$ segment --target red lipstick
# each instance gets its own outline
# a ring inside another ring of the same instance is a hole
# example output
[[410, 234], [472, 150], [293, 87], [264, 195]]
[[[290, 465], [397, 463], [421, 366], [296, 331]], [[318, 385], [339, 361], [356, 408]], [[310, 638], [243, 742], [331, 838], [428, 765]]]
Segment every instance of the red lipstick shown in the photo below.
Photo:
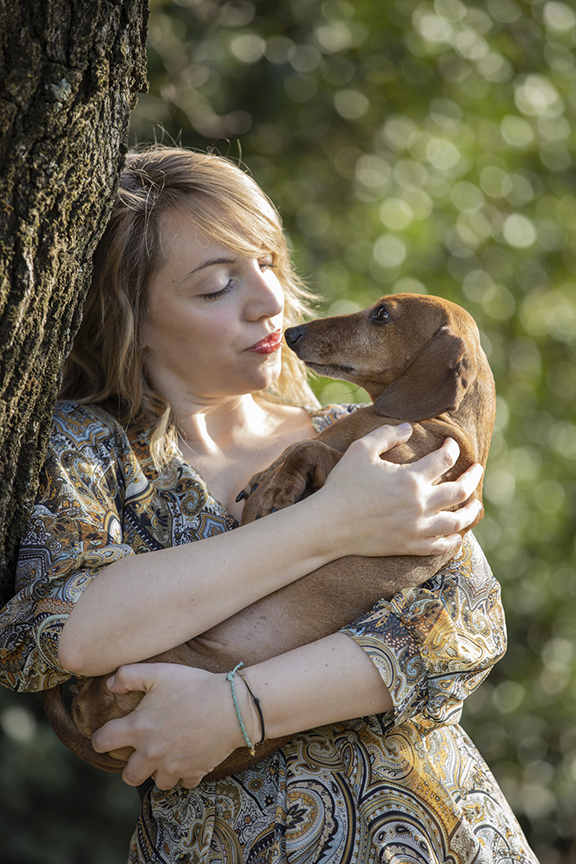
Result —
[[275, 352], [281, 347], [282, 339], [282, 331], [278, 329], [263, 339], [246, 350], [249, 352], [261, 354], [270, 354]]

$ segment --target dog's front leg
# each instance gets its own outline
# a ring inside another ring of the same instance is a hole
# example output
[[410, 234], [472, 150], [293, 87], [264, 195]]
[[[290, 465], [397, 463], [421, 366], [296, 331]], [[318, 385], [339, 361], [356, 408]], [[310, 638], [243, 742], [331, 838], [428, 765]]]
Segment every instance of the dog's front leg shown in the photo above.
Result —
[[329, 473], [342, 457], [341, 452], [318, 440], [306, 440], [290, 446], [277, 461], [273, 470], [264, 472], [250, 479], [246, 491], [253, 490], [245, 505], [241, 523], [245, 524], [277, 510], [282, 509], [312, 494], [323, 486]]

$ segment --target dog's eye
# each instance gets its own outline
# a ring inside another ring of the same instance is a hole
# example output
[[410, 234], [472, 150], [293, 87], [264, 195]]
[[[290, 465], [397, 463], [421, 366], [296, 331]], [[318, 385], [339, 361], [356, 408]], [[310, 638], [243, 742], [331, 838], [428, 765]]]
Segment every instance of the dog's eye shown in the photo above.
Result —
[[385, 306], [378, 306], [374, 311], [371, 316], [373, 320], [380, 322], [384, 322], [388, 320], [390, 316]]

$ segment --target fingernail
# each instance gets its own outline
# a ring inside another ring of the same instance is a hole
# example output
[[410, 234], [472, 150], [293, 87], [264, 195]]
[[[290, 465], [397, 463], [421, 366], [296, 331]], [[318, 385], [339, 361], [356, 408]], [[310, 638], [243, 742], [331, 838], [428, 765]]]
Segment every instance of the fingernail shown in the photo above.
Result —
[[405, 422], [398, 425], [397, 428], [403, 432], [410, 431], [412, 428], [411, 424], [407, 422]]
[[107, 679], [106, 685], [109, 689], [114, 685], [115, 681], [115, 677], [113, 674], [111, 677]]

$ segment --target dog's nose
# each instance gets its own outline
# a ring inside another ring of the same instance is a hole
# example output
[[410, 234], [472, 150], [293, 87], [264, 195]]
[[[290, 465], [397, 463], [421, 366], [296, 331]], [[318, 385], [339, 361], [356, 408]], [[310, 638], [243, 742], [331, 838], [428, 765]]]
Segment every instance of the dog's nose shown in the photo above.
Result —
[[285, 337], [287, 344], [291, 347], [297, 343], [304, 335], [304, 325], [289, 327], [285, 332]]

